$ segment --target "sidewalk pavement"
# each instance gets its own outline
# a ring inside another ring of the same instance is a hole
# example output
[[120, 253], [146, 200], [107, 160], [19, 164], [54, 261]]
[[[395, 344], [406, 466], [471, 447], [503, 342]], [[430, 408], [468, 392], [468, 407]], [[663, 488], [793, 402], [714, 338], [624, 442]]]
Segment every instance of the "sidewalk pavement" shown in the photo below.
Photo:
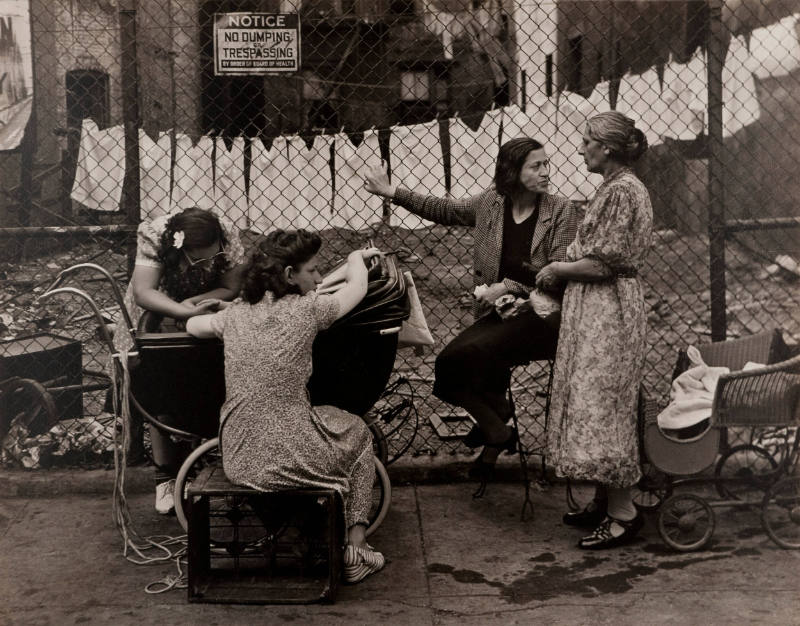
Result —
[[[143, 591], [147, 584], [177, 572], [173, 563], [137, 566], [122, 558], [122, 540], [112, 522], [110, 493], [65, 492], [70, 483], [62, 478], [61, 488], [39, 497], [28, 493], [0, 500], [0, 625], [76, 624], [123, 625], [164, 624], [456, 624], [463, 626], [474, 624], [682, 624], [800, 624], [800, 553], [779, 549], [762, 531], [757, 510], [717, 509], [718, 523], [711, 546], [702, 552], [682, 554], [669, 551], [661, 542], [651, 514], [640, 537], [631, 546], [603, 552], [585, 552], [574, 547], [582, 532], [563, 526], [564, 484], [534, 490], [534, 519], [519, 520], [524, 490], [519, 482], [492, 483], [483, 499], [472, 500], [475, 483], [403, 485], [395, 477], [391, 513], [370, 541], [388, 557], [387, 568], [358, 585], [341, 587], [336, 604], [267, 606], [188, 604], [185, 588], [151, 596]], [[150, 490], [132, 489], [128, 498], [134, 526], [142, 535], [181, 533], [175, 518], [155, 515]], [[588, 499], [588, 490], [580, 488], [577, 495]]]

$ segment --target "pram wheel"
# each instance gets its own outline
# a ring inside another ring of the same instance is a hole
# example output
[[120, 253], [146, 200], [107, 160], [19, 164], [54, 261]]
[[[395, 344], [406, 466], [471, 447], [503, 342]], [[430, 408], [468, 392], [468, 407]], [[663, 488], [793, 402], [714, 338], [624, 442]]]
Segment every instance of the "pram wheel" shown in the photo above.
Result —
[[722, 498], [738, 500], [745, 498], [748, 491], [765, 488], [764, 479], [774, 473], [778, 466], [777, 462], [774, 458], [766, 449], [750, 444], [735, 445], [721, 456], [715, 467], [715, 478], [720, 479], [716, 483], [716, 490]]
[[375, 456], [375, 479], [372, 492], [372, 502], [369, 514], [369, 525], [365, 532], [367, 537], [376, 531], [387, 515], [391, 501], [391, 483], [387, 472], [382, 462]]
[[712, 508], [704, 499], [693, 494], [678, 494], [670, 497], [661, 505], [658, 521], [658, 530], [663, 541], [670, 547], [678, 551], [687, 552], [703, 548], [709, 541], [713, 534], [715, 527], [715, 516]]
[[[188, 531], [188, 524], [186, 515], [187, 505], [186, 494], [191, 483], [203, 468], [211, 464], [222, 464], [218, 438], [214, 438], [203, 443], [191, 453], [181, 467], [176, 478], [174, 497], [175, 510], [176, 516], [184, 531]], [[375, 480], [372, 492], [372, 501], [369, 514], [369, 525], [365, 532], [367, 536], [371, 535], [381, 524], [387, 515], [391, 501], [391, 482], [383, 464], [378, 458], [374, 456], [375, 470]], [[227, 502], [224, 497], [210, 499], [210, 507], [212, 511], [216, 508], [221, 509], [227, 507]], [[211, 541], [215, 543], [224, 543], [224, 539], [211, 537]]]
[[[188, 524], [186, 516], [188, 488], [203, 468], [212, 465], [222, 466], [222, 460], [218, 444], [218, 438], [213, 438], [203, 443], [190, 453], [182, 465], [176, 477], [174, 496], [174, 504], [176, 516], [184, 531], [188, 531]], [[210, 503], [210, 510], [215, 509], [213, 498]], [[223, 502], [225, 498], [220, 498]]]
[[368, 423], [368, 427], [371, 433], [373, 442], [373, 454], [380, 460], [381, 464], [385, 466], [387, 464], [389, 449], [387, 439], [380, 426], [376, 422]]
[[789, 476], [781, 479], [772, 485], [765, 494], [762, 505], [761, 517], [764, 528], [773, 541], [781, 547], [788, 549], [800, 549], [800, 477], [794, 476]]

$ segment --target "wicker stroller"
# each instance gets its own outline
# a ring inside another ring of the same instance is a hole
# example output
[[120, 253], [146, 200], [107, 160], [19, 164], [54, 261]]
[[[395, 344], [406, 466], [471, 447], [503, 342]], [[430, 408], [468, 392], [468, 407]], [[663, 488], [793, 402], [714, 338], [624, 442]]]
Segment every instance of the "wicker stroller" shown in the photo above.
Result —
[[[679, 551], [699, 550], [712, 538], [716, 522], [714, 509], [724, 507], [760, 507], [762, 525], [770, 537], [781, 547], [800, 549], [800, 477], [795, 474], [800, 443], [796, 433], [800, 419], [800, 356], [790, 356], [778, 330], [745, 338], [710, 344], [699, 349], [707, 365], [730, 367], [731, 372], [720, 377], [715, 392], [711, 416], [707, 424], [685, 437], [677, 438], [658, 427], [655, 410], [642, 410], [642, 445], [647, 465], [640, 495], [659, 508], [658, 529], [664, 543]], [[686, 358], [682, 354], [676, 368], [676, 375], [686, 369]], [[742, 371], [747, 361], [768, 365]], [[732, 433], [746, 442], [730, 445]]]

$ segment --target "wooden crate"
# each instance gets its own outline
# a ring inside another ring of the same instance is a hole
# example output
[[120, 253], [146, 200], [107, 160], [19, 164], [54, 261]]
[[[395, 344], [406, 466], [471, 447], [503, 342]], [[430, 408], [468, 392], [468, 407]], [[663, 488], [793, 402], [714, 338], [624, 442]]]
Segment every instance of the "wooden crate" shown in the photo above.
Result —
[[341, 498], [335, 491], [322, 489], [300, 489], [266, 493], [230, 484], [221, 467], [205, 468], [188, 489], [188, 597], [190, 602], [258, 604], [302, 604], [320, 602], [334, 602], [341, 577], [344, 533], [344, 524]]

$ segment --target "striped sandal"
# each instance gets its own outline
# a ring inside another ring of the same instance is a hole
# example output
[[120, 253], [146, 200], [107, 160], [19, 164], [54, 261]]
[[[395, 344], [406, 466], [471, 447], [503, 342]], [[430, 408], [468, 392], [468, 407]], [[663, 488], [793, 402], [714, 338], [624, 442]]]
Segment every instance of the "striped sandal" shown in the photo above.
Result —
[[385, 564], [384, 556], [370, 547], [362, 548], [349, 544], [345, 546], [344, 561], [344, 576], [345, 582], [350, 584], [359, 582], [369, 575], [381, 570]]

